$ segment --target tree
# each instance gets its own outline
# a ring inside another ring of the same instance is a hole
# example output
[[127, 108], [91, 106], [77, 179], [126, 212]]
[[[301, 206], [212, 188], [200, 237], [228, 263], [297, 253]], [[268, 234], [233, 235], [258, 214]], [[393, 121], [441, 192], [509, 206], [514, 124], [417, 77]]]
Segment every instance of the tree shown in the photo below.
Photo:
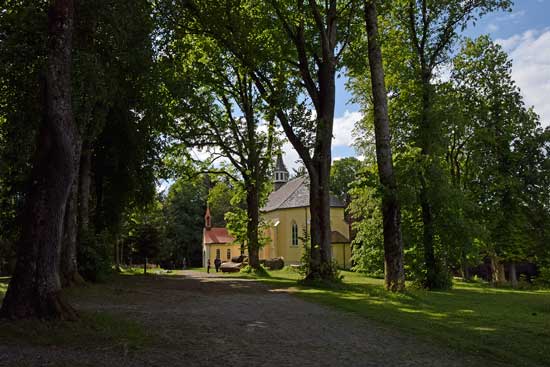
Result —
[[511, 62], [502, 48], [487, 37], [481, 37], [476, 40], [466, 40], [460, 53], [455, 58], [451, 81], [458, 91], [458, 97], [468, 111], [470, 119], [471, 135], [465, 140], [463, 149], [468, 155], [456, 168], [465, 174], [466, 188], [475, 199], [478, 220], [487, 231], [483, 248], [492, 260], [494, 281], [504, 281], [503, 262], [509, 264], [509, 273], [512, 284], [517, 285], [515, 263], [532, 258], [535, 253], [539, 239], [534, 234], [533, 228], [539, 225], [532, 215], [532, 209], [544, 207], [539, 187], [546, 182], [547, 170], [544, 166], [547, 154], [545, 138], [538, 117], [532, 110], [526, 109], [520, 93], [511, 76]]
[[[416, 97], [417, 110], [408, 114], [414, 117], [412, 136], [415, 146], [421, 149], [423, 168], [419, 177], [419, 200], [422, 212], [423, 234], [423, 248], [426, 271], [424, 286], [429, 289], [438, 288], [438, 278], [446, 276], [444, 266], [436, 259], [435, 246], [437, 209], [434, 205], [439, 195], [438, 190], [445, 190], [440, 161], [443, 151], [441, 127], [434, 113], [434, 77], [437, 72], [437, 67], [446, 61], [461, 31], [470, 23], [489, 12], [500, 9], [510, 9], [510, 0], [459, 1], [435, 2], [427, 0], [404, 0], [398, 2], [392, 9], [393, 17], [399, 26], [395, 34], [399, 37], [405, 37], [404, 44], [408, 46], [409, 59], [414, 71], [413, 75], [419, 97]], [[406, 33], [400, 32], [405, 29]]]
[[[227, 159], [238, 175], [238, 177], [226, 170], [217, 170], [233, 179], [235, 185], [241, 185], [245, 193], [246, 213], [246, 245], [248, 249], [250, 267], [260, 269], [259, 254], [260, 244], [259, 237], [260, 209], [264, 188], [269, 179], [268, 172], [272, 159], [272, 151], [275, 137], [274, 124], [274, 117], [265, 113], [265, 106], [252, 80], [235, 57], [218, 47], [215, 42], [200, 36], [190, 36], [179, 40], [167, 51], [169, 59], [173, 60], [175, 80], [169, 83], [174, 91], [174, 98], [180, 104], [176, 109], [181, 115], [176, 114], [176, 120], [186, 121], [175, 131], [175, 137], [181, 139], [187, 147], [192, 145], [202, 148], [219, 149], [219, 154], [211, 154], [216, 158], [220, 156]], [[262, 124], [262, 118], [268, 122]], [[216, 172], [215, 168], [209, 172]]]
[[30, 162], [35, 152], [37, 134], [43, 114], [44, 104], [42, 98], [43, 71], [45, 67], [47, 35], [44, 31], [47, 27], [47, 2], [25, 1], [4, 3], [0, 17], [0, 87], [0, 238], [2, 258], [0, 262], [4, 263], [4, 271], [13, 272], [16, 254], [15, 244], [20, 233], [20, 223], [17, 219], [21, 214], [25, 200], [31, 168]]
[[387, 102], [387, 94], [385, 86], [382, 56], [378, 38], [378, 18], [376, 0], [364, 0], [365, 19], [368, 44], [368, 50], [373, 99], [376, 151], [379, 178], [383, 190], [381, 203], [383, 222], [385, 270], [385, 288], [392, 291], [402, 291], [405, 287], [405, 278], [403, 258], [403, 244], [401, 230], [401, 215], [393, 164], [390, 131]]
[[45, 104], [43, 123], [40, 130], [38, 146], [32, 174], [33, 180], [27, 196], [23, 217], [24, 222], [18, 242], [16, 268], [3, 302], [1, 312], [2, 316], [10, 318], [76, 318], [76, 312], [62, 299], [59, 275], [59, 258], [65, 209], [76, 170], [74, 145], [78, 132], [73, 119], [71, 101], [71, 66], [72, 36], [74, 20], [74, 5], [72, 0], [57, 0], [50, 5], [48, 16], [48, 46], [43, 103]]
[[[165, 241], [161, 249], [161, 260], [182, 264], [184, 257], [190, 265], [200, 265], [202, 257], [202, 236], [204, 224], [205, 203], [207, 199], [207, 187], [200, 179], [190, 180], [178, 179], [170, 188], [167, 196], [164, 202], [164, 213], [166, 229]], [[212, 225], [220, 226], [214, 222], [215, 214], [212, 209]], [[216, 205], [210, 204], [211, 209]]]
[[348, 157], [334, 161], [331, 168], [331, 178], [330, 182], [331, 192], [333, 194], [348, 205], [351, 200], [349, 193], [351, 186], [360, 170], [362, 166], [361, 161], [354, 157]]
[[[339, 61], [349, 33], [346, 25], [353, 15], [353, 2], [339, 3], [335, 0], [322, 3], [311, 1], [286, 2], [276, 1], [230, 3], [183, 1], [184, 9], [188, 11], [200, 32], [208, 35], [239, 59], [246, 69], [263, 99], [267, 102], [280, 122], [287, 137], [300, 156], [309, 174], [310, 186], [311, 235], [312, 244], [308, 279], [322, 278], [331, 279], [334, 275], [332, 267], [330, 217], [330, 169], [335, 100], [335, 75], [341, 65]], [[185, 23], [178, 22], [174, 27], [188, 28], [189, 17], [176, 10], [171, 12], [174, 20], [181, 15]], [[308, 118], [307, 112], [311, 107], [315, 113], [314, 118]]]

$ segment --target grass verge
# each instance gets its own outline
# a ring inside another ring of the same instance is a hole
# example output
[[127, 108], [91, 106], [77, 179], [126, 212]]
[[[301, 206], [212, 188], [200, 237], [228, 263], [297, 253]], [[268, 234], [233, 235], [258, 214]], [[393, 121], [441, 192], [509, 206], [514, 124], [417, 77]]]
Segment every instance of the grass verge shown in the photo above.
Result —
[[[431, 292], [418, 289], [410, 289], [400, 294], [394, 294], [384, 291], [383, 280], [370, 278], [351, 272], [342, 272], [344, 278], [342, 283], [329, 286], [305, 286], [295, 284], [300, 276], [295, 272], [285, 269], [270, 272], [270, 277], [260, 277], [260, 281], [294, 288], [293, 292], [300, 297], [359, 315], [382, 325], [391, 327], [452, 349], [470, 353], [516, 366], [547, 366], [550, 353], [550, 290], [516, 290], [501, 288], [493, 288], [485, 284], [456, 281], [451, 291]], [[240, 277], [244, 275], [232, 275]]]

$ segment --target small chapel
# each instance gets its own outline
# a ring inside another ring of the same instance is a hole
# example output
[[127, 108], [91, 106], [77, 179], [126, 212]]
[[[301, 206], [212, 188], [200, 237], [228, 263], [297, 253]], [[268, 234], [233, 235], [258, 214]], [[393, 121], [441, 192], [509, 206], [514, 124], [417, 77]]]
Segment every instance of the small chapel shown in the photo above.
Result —
[[[299, 264], [304, 250], [303, 238], [308, 234], [310, 222], [309, 201], [309, 183], [306, 175], [289, 179], [289, 173], [283, 161], [282, 156], [278, 155], [274, 172], [274, 190], [269, 196], [267, 203], [261, 210], [263, 218], [268, 224], [267, 235], [270, 240], [259, 252], [260, 259], [283, 258], [285, 265]], [[219, 258], [223, 261], [230, 261], [233, 256], [246, 255], [246, 250], [242, 253], [244, 247], [237, 243], [225, 228], [211, 227], [211, 215], [209, 209], [207, 208], [203, 233], [203, 263], [205, 267], [209, 259], [213, 263], [214, 259]], [[349, 268], [351, 264], [351, 246], [349, 238], [350, 226], [346, 220], [344, 213], [345, 205], [341, 200], [331, 195], [330, 200], [332, 255], [340, 268]]]

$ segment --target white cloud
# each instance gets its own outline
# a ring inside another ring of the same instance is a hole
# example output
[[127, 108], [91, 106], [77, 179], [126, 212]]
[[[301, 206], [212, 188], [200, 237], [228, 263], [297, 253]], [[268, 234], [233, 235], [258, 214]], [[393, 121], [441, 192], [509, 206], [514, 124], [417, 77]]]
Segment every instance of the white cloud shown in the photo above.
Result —
[[518, 23], [520, 18], [524, 17], [526, 14], [526, 10], [522, 9], [523, 10], [513, 11], [505, 15], [497, 17], [496, 20], [500, 22], [508, 22], [513, 21], [513, 23]]
[[513, 61], [512, 76], [521, 90], [523, 96], [525, 101], [528, 106], [534, 106], [535, 111], [540, 115], [543, 126], [550, 126], [550, 105], [548, 98], [550, 94], [550, 27], [541, 31], [533, 30], [527, 31], [520, 35], [515, 35], [507, 39], [500, 39], [496, 40], [509, 54]]
[[495, 32], [499, 30], [499, 26], [498, 25], [494, 23], [490, 23], [487, 27], [488, 32], [491, 32], [489, 33]]
[[362, 118], [362, 114], [358, 111], [350, 112], [346, 110], [343, 116], [335, 118], [334, 121], [333, 142], [333, 146], [351, 146], [353, 143], [353, 138], [352, 133], [356, 122]]

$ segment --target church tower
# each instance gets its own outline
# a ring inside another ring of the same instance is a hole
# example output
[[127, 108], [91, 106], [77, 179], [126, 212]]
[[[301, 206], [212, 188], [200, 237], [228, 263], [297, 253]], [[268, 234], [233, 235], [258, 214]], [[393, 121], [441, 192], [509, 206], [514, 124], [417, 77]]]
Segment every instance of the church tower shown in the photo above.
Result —
[[209, 206], [207, 206], [207, 207], [204, 219], [205, 219], [205, 224], [204, 228], [207, 230], [209, 230], [212, 228], [211, 221], [211, 216]]
[[287, 182], [288, 182], [289, 177], [289, 173], [285, 165], [284, 164], [281, 153], [280, 152], [277, 156], [276, 164], [274, 170], [274, 182], [275, 190], [277, 190]]

